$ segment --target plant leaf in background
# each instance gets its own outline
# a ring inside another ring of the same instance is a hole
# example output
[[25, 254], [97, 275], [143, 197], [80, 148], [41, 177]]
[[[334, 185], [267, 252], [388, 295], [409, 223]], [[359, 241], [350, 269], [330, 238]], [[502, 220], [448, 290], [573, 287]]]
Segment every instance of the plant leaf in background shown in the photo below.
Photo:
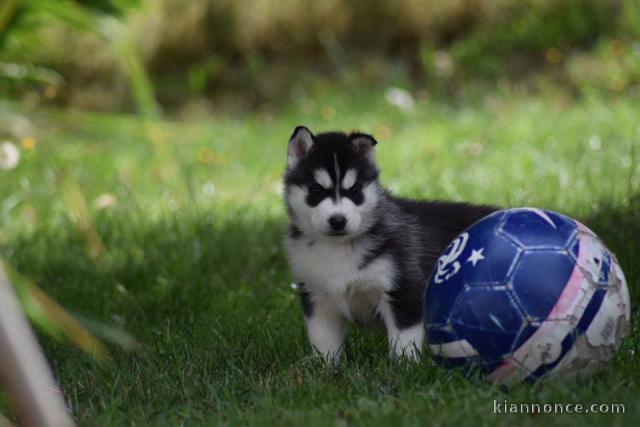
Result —
[[2, 414], [0, 414], [0, 427], [10, 427], [15, 426]]
[[52, 162], [56, 174], [58, 185], [62, 193], [62, 199], [70, 217], [85, 241], [86, 248], [89, 255], [95, 260], [103, 256], [105, 252], [105, 247], [95, 228], [86, 200], [79, 185], [75, 180], [68, 176], [62, 168], [58, 167]]
[[8, 28], [12, 22], [18, 10], [18, 6], [20, 5], [20, 0], [6, 0], [0, 8], [0, 43], [2, 43], [2, 38]]
[[65, 337], [87, 353], [91, 355], [98, 361], [105, 361], [111, 357], [105, 345], [93, 334], [100, 335], [103, 340], [119, 346], [126, 350], [134, 350], [138, 345], [134, 338], [125, 332], [113, 328], [92, 320], [85, 320], [86, 327], [38, 287], [28, 279], [17, 272], [5, 262], [0, 259], [0, 264], [5, 270], [14, 288], [26, 315], [31, 322], [55, 338]]

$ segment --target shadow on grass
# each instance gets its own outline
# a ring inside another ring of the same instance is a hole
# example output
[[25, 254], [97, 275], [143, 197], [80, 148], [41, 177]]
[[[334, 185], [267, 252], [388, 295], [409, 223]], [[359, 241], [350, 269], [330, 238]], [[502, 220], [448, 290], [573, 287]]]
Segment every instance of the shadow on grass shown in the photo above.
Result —
[[84, 312], [106, 315], [123, 311], [126, 307], [149, 321], [160, 321], [168, 316], [222, 307], [233, 309], [246, 298], [260, 304], [268, 304], [283, 291], [290, 294], [288, 271], [281, 243], [284, 223], [277, 219], [238, 214], [203, 213], [196, 215], [183, 215], [151, 221], [141, 217], [115, 215], [101, 215], [96, 220], [96, 229], [106, 248], [105, 256], [95, 261], [88, 255], [82, 237], [70, 222], [41, 228], [36, 232], [13, 240], [3, 251], [12, 265], [66, 305]]
[[106, 366], [97, 366], [85, 355], [65, 344], [43, 336], [44, 347], [65, 392], [79, 419], [94, 420], [98, 417], [128, 417], [132, 411], [143, 411], [175, 413], [175, 406], [188, 402], [201, 414], [230, 407], [243, 408], [280, 391], [281, 405], [319, 404], [341, 395], [343, 388], [357, 388], [359, 395], [376, 395], [382, 390], [393, 394], [412, 383], [425, 387], [432, 382], [436, 370], [410, 366], [399, 369], [387, 361], [386, 340], [382, 333], [350, 334], [345, 362], [336, 373], [326, 370], [317, 359], [311, 357], [304, 331], [298, 297], [289, 286], [290, 278], [281, 242], [285, 225], [281, 219], [224, 212], [224, 216], [209, 213], [151, 221], [145, 219], [113, 215], [96, 218], [97, 231], [106, 248], [105, 257], [96, 262], [86, 252], [83, 241], [71, 223], [59, 224], [16, 239], [3, 249], [11, 263], [73, 312], [117, 325], [135, 335], [144, 346], [135, 354], [114, 350], [114, 360]]
[[[375, 401], [402, 394], [413, 396], [422, 389], [457, 397], [461, 392], [481, 405], [502, 394], [478, 381], [468, 382], [433, 366], [427, 359], [418, 366], [397, 366], [386, 360], [386, 341], [382, 332], [355, 332], [349, 335], [345, 362], [335, 376], [310, 359], [297, 294], [288, 286], [290, 278], [282, 246], [283, 219], [239, 212], [202, 212], [152, 221], [143, 216], [110, 214], [96, 217], [97, 232], [106, 245], [106, 256], [96, 263], [87, 253], [82, 239], [71, 222], [53, 225], [16, 239], [3, 249], [9, 262], [71, 310], [85, 316], [112, 323], [134, 334], [145, 346], [135, 355], [117, 351], [112, 365], [99, 367], [89, 363], [85, 354], [47, 338], [44, 345], [72, 407], [80, 420], [146, 419], [165, 413], [180, 417], [175, 408], [187, 404], [195, 414], [224, 414], [230, 407], [239, 412], [265, 401], [283, 408], [311, 407], [328, 404], [343, 408], [345, 393]], [[640, 197], [634, 197], [626, 206], [603, 202], [591, 215], [580, 219], [600, 236], [618, 256], [627, 277], [633, 298], [637, 302], [640, 272], [636, 260], [640, 252]], [[636, 387], [637, 365], [631, 350], [638, 348], [637, 326], [612, 372], [588, 382], [584, 392], [599, 396], [603, 387]], [[541, 390], [524, 387], [514, 395], [525, 401], [541, 397]], [[550, 399], [570, 396], [576, 389], [551, 387]]]
[[615, 253], [625, 274], [631, 295], [632, 305], [632, 310], [637, 312], [637, 302], [640, 297], [640, 265], [638, 261], [640, 257], [640, 193], [629, 198], [629, 202], [624, 205], [615, 204], [607, 201], [601, 202], [594, 212], [581, 220], [601, 238], [610, 250]]
[[[96, 222], [97, 233], [106, 245], [106, 255], [96, 262], [87, 254], [81, 237], [71, 222], [57, 223], [11, 241], [2, 251], [8, 260], [15, 268], [41, 285], [44, 290], [71, 310], [88, 317], [111, 319], [138, 334], [146, 331], [142, 325], [158, 325], [171, 319], [180, 322], [202, 318], [202, 313], [216, 313], [220, 318], [237, 317], [247, 319], [270, 316], [285, 310], [288, 316], [301, 317], [295, 292], [288, 286], [291, 280], [282, 245], [282, 234], [285, 229], [284, 219], [243, 212], [209, 212], [208, 211], [149, 220], [143, 215], [115, 213], [97, 215]], [[639, 298], [640, 263], [636, 262], [640, 254], [640, 195], [636, 195], [623, 205], [603, 202], [588, 216], [580, 219], [597, 233], [618, 258], [626, 275], [633, 301]]]
[[[283, 217], [265, 217], [255, 213], [202, 211], [195, 213], [150, 220], [143, 215], [115, 213], [97, 215], [96, 222], [97, 233], [106, 245], [106, 255], [96, 262], [87, 253], [81, 237], [71, 222], [57, 223], [11, 241], [7, 247], [0, 249], [15, 268], [41, 285], [44, 290], [71, 310], [83, 316], [114, 323], [142, 338], [153, 338], [149, 334], [166, 323], [182, 325], [189, 330], [203, 318], [226, 325], [278, 318], [285, 324], [300, 324], [301, 313], [295, 292], [288, 286], [291, 280], [282, 245], [282, 234], [286, 228]], [[580, 219], [597, 233], [617, 256], [624, 270], [634, 303], [640, 296], [640, 264], [636, 262], [640, 254], [640, 194], [623, 205], [603, 202], [588, 216]], [[367, 346], [380, 340], [379, 334], [364, 333], [357, 343]]]

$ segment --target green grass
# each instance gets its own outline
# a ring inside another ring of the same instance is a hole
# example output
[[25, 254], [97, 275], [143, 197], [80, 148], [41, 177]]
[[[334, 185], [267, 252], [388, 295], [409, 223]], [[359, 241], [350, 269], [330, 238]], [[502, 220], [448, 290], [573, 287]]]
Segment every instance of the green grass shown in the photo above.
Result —
[[[43, 336], [41, 340], [79, 425], [458, 425], [472, 422], [489, 425], [636, 425], [640, 417], [640, 371], [636, 355], [640, 345], [637, 318], [640, 242], [640, 132], [636, 99], [628, 97], [574, 101], [546, 96], [497, 95], [465, 105], [420, 102], [411, 114], [387, 105], [381, 92], [355, 92], [348, 96], [317, 90], [281, 111], [241, 116], [220, 115], [201, 122], [141, 122], [134, 118], [52, 110], [27, 111], [13, 104], [0, 104], [1, 115], [27, 115], [35, 126], [36, 150], [24, 153], [18, 169], [0, 172], [0, 251], [8, 261], [76, 315], [110, 324], [132, 333], [142, 345], [133, 353], [112, 347], [113, 361], [100, 365], [71, 345]], [[350, 331], [343, 364], [334, 372], [326, 370], [310, 354], [303, 329], [301, 309], [293, 289], [281, 243], [285, 220], [279, 192], [287, 138], [295, 125], [303, 123], [315, 130], [362, 129], [379, 138], [378, 153], [383, 182], [401, 195], [495, 203], [507, 206], [534, 205], [564, 212], [589, 224], [618, 255], [631, 287], [634, 319], [632, 332], [610, 368], [590, 379], [574, 383], [560, 381], [518, 387], [506, 393], [477, 379], [467, 379], [434, 366], [427, 358], [415, 365], [388, 361], [383, 332]], [[518, 403], [626, 403], [625, 415], [493, 415], [493, 399]], [[77, 201], [64, 192], [72, 180], [78, 183], [89, 205], [96, 231], [107, 249], [97, 260], [88, 255], [85, 239], [69, 214]], [[103, 193], [115, 194], [118, 204], [101, 210], [93, 202]]]

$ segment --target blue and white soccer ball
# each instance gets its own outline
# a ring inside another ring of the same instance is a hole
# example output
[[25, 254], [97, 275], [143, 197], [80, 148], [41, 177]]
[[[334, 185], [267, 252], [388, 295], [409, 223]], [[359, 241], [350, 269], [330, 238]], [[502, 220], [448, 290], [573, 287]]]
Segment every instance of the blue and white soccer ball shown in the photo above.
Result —
[[532, 208], [501, 210], [478, 222], [457, 237], [446, 249], [434, 268], [425, 295], [425, 323], [430, 351], [435, 360], [447, 366], [458, 366], [483, 371], [490, 382], [508, 385], [557, 376], [573, 377], [585, 375], [608, 362], [619, 348], [628, 328], [630, 313], [629, 294], [625, 278], [616, 258], [592, 231], [580, 223], [558, 213]]

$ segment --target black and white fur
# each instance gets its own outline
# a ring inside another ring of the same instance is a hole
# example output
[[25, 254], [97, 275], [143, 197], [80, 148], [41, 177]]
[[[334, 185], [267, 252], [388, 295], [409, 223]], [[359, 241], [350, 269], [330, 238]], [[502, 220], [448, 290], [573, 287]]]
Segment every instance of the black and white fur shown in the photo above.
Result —
[[368, 134], [332, 132], [314, 135], [306, 127], [298, 126], [289, 140], [285, 181], [285, 201], [291, 224], [286, 240], [289, 263], [301, 297], [309, 339], [313, 347], [331, 364], [339, 360], [347, 324], [372, 325], [381, 324], [386, 328], [391, 355], [406, 356], [418, 359], [424, 337], [422, 306], [423, 293], [431, 270], [440, 254], [457, 235], [473, 223], [496, 209], [492, 207], [434, 201], [415, 201], [395, 197], [381, 186], [374, 154], [375, 139]]

